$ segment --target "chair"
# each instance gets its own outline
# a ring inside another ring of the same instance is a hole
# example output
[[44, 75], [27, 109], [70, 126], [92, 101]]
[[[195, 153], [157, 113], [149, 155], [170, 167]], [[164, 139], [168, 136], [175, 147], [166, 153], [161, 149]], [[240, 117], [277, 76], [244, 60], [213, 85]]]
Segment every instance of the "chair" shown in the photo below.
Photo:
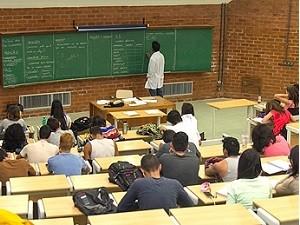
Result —
[[133, 96], [133, 91], [131, 90], [124, 90], [120, 89], [116, 91], [116, 98], [120, 99], [125, 98], [132, 98]]

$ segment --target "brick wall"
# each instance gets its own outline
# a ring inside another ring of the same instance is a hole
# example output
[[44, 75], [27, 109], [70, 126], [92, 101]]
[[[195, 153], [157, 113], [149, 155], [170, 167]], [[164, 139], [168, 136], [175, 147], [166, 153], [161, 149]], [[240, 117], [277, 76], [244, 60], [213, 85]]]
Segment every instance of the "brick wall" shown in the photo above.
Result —
[[[211, 98], [216, 96], [216, 92], [218, 48], [220, 7], [216, 5], [201, 5], [199, 6], [170, 6], [148, 7], [97, 7], [75, 8], [22, 9], [0, 9], [0, 32], [50, 31], [63, 30], [70, 30], [73, 26], [73, 19], [77, 24], [84, 25], [132, 24], [141, 23], [143, 18], [152, 26], [202, 25], [209, 25], [214, 26], [213, 55], [213, 67], [212, 72], [206, 73], [184, 74], [172, 74], [166, 75], [165, 82], [182, 81], [194, 80], [194, 86], [193, 95], [177, 99], [178, 100], [184, 100]], [[69, 112], [88, 110], [88, 101], [109, 97], [115, 94], [115, 90], [119, 88], [126, 88], [133, 89], [134, 93], [139, 96], [147, 95], [144, 87], [145, 77], [141, 76], [133, 76], [122, 78], [96, 79], [73, 81], [58, 82], [49, 84], [43, 84], [4, 89], [0, 86], [0, 117], [5, 116], [4, 111], [6, 104], [13, 103], [18, 101], [18, 96], [22, 94], [30, 94], [60, 91], [72, 91], [72, 106], [66, 109]], [[31, 116], [43, 113], [48, 113], [48, 111], [34, 111], [25, 113], [25, 116]]]
[[274, 93], [284, 93], [286, 85], [291, 83], [298, 82], [299, 77], [299, 60], [298, 56], [299, 42], [299, 23], [298, 25], [299, 4], [298, 0], [292, 0], [292, 14], [291, 19], [290, 42], [288, 57], [294, 64], [292, 67], [278, 65], [283, 62], [285, 53], [285, 41], [287, 29], [288, 7], [288, 0], [254, 0], [250, 1], [246, 0], [234, 0], [228, 6], [226, 46], [226, 61], [224, 79], [224, 95], [230, 97], [248, 97], [257, 99], [257, 95], [253, 94], [242, 93], [241, 81], [243, 76], [256, 77], [261, 78], [262, 86], [262, 96], [263, 100], [269, 99], [273, 97]]

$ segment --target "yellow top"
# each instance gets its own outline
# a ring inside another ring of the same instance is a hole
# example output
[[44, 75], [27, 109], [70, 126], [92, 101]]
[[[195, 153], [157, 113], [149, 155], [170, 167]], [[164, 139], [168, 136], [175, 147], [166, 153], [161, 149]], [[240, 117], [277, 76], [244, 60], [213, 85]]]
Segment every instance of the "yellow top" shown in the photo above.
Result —
[[207, 103], [208, 105], [217, 109], [225, 109], [230, 108], [241, 107], [252, 106], [256, 104], [256, 102], [245, 99], [235, 99], [231, 100], [223, 101]]
[[74, 224], [73, 219], [74, 218], [57, 218], [53, 219], [43, 219], [31, 220], [32, 223], [34, 223], [34, 225], [72, 225]]

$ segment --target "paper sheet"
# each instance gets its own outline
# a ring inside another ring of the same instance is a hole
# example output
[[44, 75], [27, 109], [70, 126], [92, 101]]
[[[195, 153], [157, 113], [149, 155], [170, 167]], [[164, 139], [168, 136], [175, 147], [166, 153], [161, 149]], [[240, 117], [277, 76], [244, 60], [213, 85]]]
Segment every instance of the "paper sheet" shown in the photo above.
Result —
[[107, 100], [98, 100], [97, 99], [96, 104], [103, 105], [107, 104], [111, 101]]
[[123, 113], [129, 116], [133, 116], [140, 115], [135, 111], [127, 111], [123, 112]]
[[159, 114], [160, 112], [161, 111], [157, 109], [153, 109], [151, 110], [145, 110], [146, 113], [151, 115], [152, 114]]

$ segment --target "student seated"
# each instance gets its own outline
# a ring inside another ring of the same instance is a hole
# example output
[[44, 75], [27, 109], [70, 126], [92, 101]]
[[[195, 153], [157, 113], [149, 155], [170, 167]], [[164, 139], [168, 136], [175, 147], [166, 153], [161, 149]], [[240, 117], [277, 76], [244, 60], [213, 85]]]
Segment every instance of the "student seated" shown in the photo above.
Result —
[[143, 172], [145, 177], [135, 180], [133, 184], [130, 187], [127, 192], [118, 205], [118, 211], [120, 212], [131, 211], [139, 209], [145, 210], [148, 209], [157, 209], [162, 208], [168, 210], [171, 208], [176, 208], [178, 204], [180, 207], [189, 206], [193, 206], [193, 203], [187, 194], [184, 190], [182, 185], [176, 180], [162, 177], [160, 175], [161, 166], [157, 157], [153, 155], [149, 154], [144, 156], [141, 161], [141, 168]]
[[104, 138], [111, 139], [115, 141], [119, 141], [119, 140], [123, 139], [123, 138], [117, 128], [116, 129], [113, 125], [107, 126], [106, 125], [106, 121], [103, 117], [99, 116], [94, 116], [92, 120], [92, 126], [99, 126], [102, 133], [102, 135]]
[[[155, 155], [159, 158], [164, 154], [169, 154], [171, 149], [171, 145], [175, 131], [171, 130], [165, 130], [163, 133], [162, 140], [165, 142], [160, 144], [159, 149]], [[199, 151], [197, 148], [193, 143], [189, 142], [188, 144], [187, 153], [190, 154], [197, 156], [199, 159], [201, 156]]]
[[274, 99], [279, 100], [285, 109], [286, 109], [293, 115], [299, 115], [299, 84], [295, 84], [287, 86], [285, 94], [276, 94], [274, 95]]
[[40, 140], [39, 141], [35, 143], [31, 143], [25, 146], [20, 153], [20, 157], [26, 158], [29, 162], [30, 163], [46, 163], [50, 157], [54, 156], [55, 155], [59, 152], [59, 150], [57, 146], [52, 144], [47, 141], [50, 136], [51, 132], [51, 128], [47, 125], [45, 125], [40, 128], [39, 132], [39, 136]]
[[4, 132], [10, 125], [15, 124], [19, 124], [22, 128], [24, 132], [26, 131], [27, 127], [25, 121], [21, 118], [21, 114], [19, 106], [15, 105], [10, 105], [7, 110], [7, 118], [5, 118], [2, 122], [1, 120], [0, 127], [0, 133]]
[[265, 177], [261, 177], [262, 169], [260, 157], [259, 153], [253, 149], [248, 149], [242, 153], [239, 160], [238, 167], [238, 175], [237, 180], [231, 182], [227, 189], [227, 199], [226, 204], [232, 204], [239, 203], [248, 209], [252, 209], [253, 199], [266, 199], [272, 197], [272, 187], [270, 181]]
[[70, 151], [73, 145], [73, 139], [72, 135], [68, 133], [65, 133], [61, 135], [60, 140], [60, 152], [59, 154], [48, 159], [48, 170], [49, 172], [53, 172], [55, 174], [65, 174], [66, 176], [77, 175], [81, 175], [82, 171], [85, 172], [89, 172], [87, 166], [85, 162], [80, 156], [70, 153]]
[[260, 124], [253, 128], [252, 135], [253, 148], [266, 157], [275, 156], [288, 156], [290, 152], [290, 148], [289, 145], [285, 139], [280, 135], [278, 135], [275, 137], [270, 126], [266, 124]]
[[227, 182], [232, 181], [237, 179], [237, 171], [239, 159], [239, 151], [240, 147], [239, 143], [237, 139], [232, 137], [226, 137], [222, 140], [223, 144], [223, 151], [225, 158], [225, 159], [216, 160], [216, 162], [214, 163], [209, 164], [207, 168], [205, 170], [205, 174], [209, 176], [214, 176], [216, 175], [220, 177], [223, 181]]
[[199, 172], [200, 159], [196, 156], [188, 153], [188, 136], [183, 132], [179, 132], [174, 135], [171, 147], [171, 154], [163, 154], [160, 158], [160, 162], [162, 165], [162, 176], [169, 178], [176, 179], [184, 186], [198, 184], [199, 182], [198, 172]]
[[17, 154], [21, 153], [20, 152], [27, 143], [26, 137], [24, 131], [24, 130], [20, 124], [16, 123], [11, 125], [5, 130], [4, 137], [2, 147], [7, 152], [13, 152]]
[[280, 181], [276, 184], [275, 189], [277, 194], [282, 195], [299, 194], [299, 145], [295, 145], [291, 150], [289, 157], [290, 162], [291, 166], [290, 172], [289, 176]]
[[5, 186], [5, 183], [10, 179], [8, 178], [16, 177], [20, 177], [35, 176], [36, 172], [32, 166], [24, 159], [9, 159], [7, 154], [5, 150], [0, 148], [0, 182], [1, 180], [3, 186]]
[[51, 109], [50, 116], [57, 119], [60, 123], [60, 126], [62, 130], [69, 130], [72, 122], [70, 117], [64, 112], [62, 104], [60, 100], [53, 100], [52, 104], [51, 105]]
[[65, 133], [69, 133], [72, 137], [73, 141], [73, 144], [76, 144], [76, 141], [73, 133], [72, 130], [63, 130], [61, 129], [59, 121], [55, 118], [51, 117], [49, 117], [47, 121], [47, 125], [50, 127], [51, 131], [50, 137], [48, 138], [48, 142], [55, 145], [59, 147], [60, 141], [60, 136]]
[[107, 139], [102, 136], [102, 133], [99, 126], [95, 126], [90, 128], [90, 134], [92, 138], [92, 140], [87, 143], [84, 147], [84, 156], [85, 160], [92, 160], [96, 158], [107, 157], [115, 156], [118, 155], [118, 151], [115, 142], [111, 139]]

